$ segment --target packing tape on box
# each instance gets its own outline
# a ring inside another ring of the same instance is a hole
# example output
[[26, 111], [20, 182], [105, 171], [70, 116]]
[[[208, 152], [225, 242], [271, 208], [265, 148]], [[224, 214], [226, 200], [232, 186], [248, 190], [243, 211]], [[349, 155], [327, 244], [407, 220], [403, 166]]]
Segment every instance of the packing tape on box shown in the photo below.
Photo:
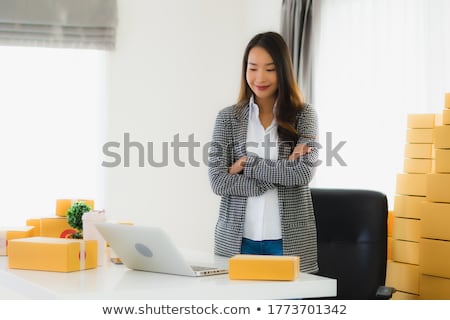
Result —
[[80, 270], [84, 270], [86, 265], [86, 252], [85, 241], [80, 241], [80, 255], [79, 253], [80, 259]]
[[7, 231], [5, 230], [0, 230], [0, 255], [6, 255], [7, 235]]

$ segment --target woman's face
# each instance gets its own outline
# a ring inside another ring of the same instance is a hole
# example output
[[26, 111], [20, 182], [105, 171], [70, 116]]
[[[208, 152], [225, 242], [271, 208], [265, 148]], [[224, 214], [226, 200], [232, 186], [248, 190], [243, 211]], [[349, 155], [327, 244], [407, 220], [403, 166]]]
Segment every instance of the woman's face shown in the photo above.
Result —
[[267, 99], [271, 99], [275, 100], [276, 93], [278, 88], [277, 75], [274, 61], [268, 52], [264, 49], [260, 47], [254, 47], [249, 51], [246, 75], [247, 82], [257, 99], [262, 100]]

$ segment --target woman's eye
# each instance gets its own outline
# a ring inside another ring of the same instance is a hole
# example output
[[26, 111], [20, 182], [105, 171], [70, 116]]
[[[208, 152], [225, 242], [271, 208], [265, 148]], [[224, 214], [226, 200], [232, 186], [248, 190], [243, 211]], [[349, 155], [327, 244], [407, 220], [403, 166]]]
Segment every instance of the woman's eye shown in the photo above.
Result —
[[275, 69], [268, 69], [265, 71], [271, 72], [275, 71]]

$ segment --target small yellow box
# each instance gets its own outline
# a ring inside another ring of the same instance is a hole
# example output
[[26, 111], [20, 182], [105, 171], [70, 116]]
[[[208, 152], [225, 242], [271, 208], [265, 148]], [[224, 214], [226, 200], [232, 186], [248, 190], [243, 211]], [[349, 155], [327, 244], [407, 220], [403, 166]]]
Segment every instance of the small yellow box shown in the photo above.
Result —
[[430, 143], [431, 144], [426, 144], [408, 143], [406, 144], [405, 145], [404, 154], [405, 158], [429, 159], [433, 159], [434, 157], [434, 145]]
[[450, 93], [445, 93], [445, 105], [444, 103], [445, 108], [450, 109]]
[[417, 300], [419, 299], [419, 295], [410, 293], [408, 293], [400, 291], [395, 291], [392, 296], [392, 300]]
[[387, 239], [387, 260], [392, 260], [392, 242], [393, 240], [391, 236], [388, 236]]
[[10, 253], [8, 261], [9, 268], [20, 269], [48, 271], [65, 272], [70, 272], [88, 269], [92, 269], [97, 267], [97, 240], [91, 240], [65, 239], [58, 238], [39, 237], [31, 237], [33, 238], [18, 239], [10, 241]]
[[259, 255], [251, 255], [239, 254], [229, 258], [229, 278], [233, 280], [292, 280], [296, 279], [299, 273], [300, 265], [300, 258], [296, 256], [281, 256]]
[[411, 264], [403, 263], [392, 261], [387, 261], [386, 285], [393, 287], [400, 291], [415, 294], [419, 294], [419, 266]]
[[394, 199], [394, 217], [402, 217], [409, 218], [420, 219], [422, 210], [422, 203], [426, 200], [424, 196], [415, 196], [397, 195]]
[[420, 262], [421, 272], [425, 274], [430, 275], [447, 278], [450, 278], [450, 241], [435, 240], [422, 238], [420, 242]]
[[406, 140], [407, 144], [408, 143], [428, 144], [433, 143], [434, 129], [407, 129]]
[[418, 242], [420, 238], [421, 234], [421, 227], [420, 220], [416, 219], [396, 217], [395, 216], [394, 221], [395, 228], [394, 226], [392, 237], [395, 239], [399, 240], [414, 241]]
[[450, 126], [448, 125], [442, 125], [444, 126], [439, 126], [435, 127], [434, 132], [434, 138], [435, 148], [438, 149], [450, 149]]
[[396, 240], [394, 239], [392, 243], [392, 261], [407, 263], [417, 265], [419, 264], [419, 243], [410, 241]]
[[432, 202], [443, 202], [450, 203], [450, 174], [427, 174], [426, 200]]
[[442, 124], [445, 125], [450, 125], [450, 109], [445, 109], [444, 111], [443, 109], [442, 118]]
[[33, 236], [33, 231], [34, 227], [30, 226], [19, 226], [15, 227], [0, 227], [0, 256], [3, 256], [8, 255], [9, 251], [9, 244], [11, 240], [15, 239], [31, 237]]
[[426, 180], [427, 174], [412, 174], [405, 173], [401, 174], [397, 174], [397, 178], [396, 193], [401, 195], [426, 196]]
[[435, 160], [435, 172], [438, 173], [450, 173], [450, 149], [436, 149]]
[[82, 202], [86, 204], [93, 210], [94, 208], [94, 200], [90, 199], [57, 199], [56, 202], [56, 215], [62, 217], [66, 217], [67, 213], [67, 212], [73, 204], [73, 203], [78, 202]]
[[435, 114], [408, 114], [407, 119], [407, 127], [410, 128], [422, 128], [420, 129], [429, 128], [434, 128], [435, 122]]
[[404, 172], [407, 173], [432, 173], [434, 169], [434, 160], [432, 159], [421, 159], [405, 158], [404, 161]]
[[387, 230], [387, 236], [390, 237], [392, 236], [392, 233], [394, 221], [394, 212], [390, 210], [388, 212]]
[[40, 224], [41, 236], [44, 237], [67, 238], [72, 234], [78, 232], [68, 224], [67, 218], [63, 217], [58, 217], [46, 217], [40, 219]]
[[445, 203], [423, 202], [423, 212], [421, 220], [421, 236], [424, 238], [436, 239], [445, 240], [450, 240], [450, 203]]
[[34, 227], [32, 236], [40, 236], [40, 219], [36, 218], [26, 219], [26, 225]]
[[450, 279], [426, 275], [422, 274], [420, 277], [420, 300], [450, 300]]

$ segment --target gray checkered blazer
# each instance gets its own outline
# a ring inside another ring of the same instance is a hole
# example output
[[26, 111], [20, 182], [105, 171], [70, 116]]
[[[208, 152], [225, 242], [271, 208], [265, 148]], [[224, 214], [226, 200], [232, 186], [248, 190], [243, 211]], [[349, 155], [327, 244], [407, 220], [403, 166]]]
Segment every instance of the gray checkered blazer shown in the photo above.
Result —
[[249, 107], [239, 110], [234, 106], [225, 108], [219, 112], [216, 119], [212, 142], [209, 152], [209, 179], [213, 192], [221, 196], [220, 210], [215, 232], [215, 253], [219, 255], [230, 256], [240, 253], [246, 209], [247, 197], [260, 195], [272, 188], [277, 187], [278, 191], [282, 229], [283, 251], [284, 255], [291, 255], [300, 256], [300, 268], [302, 272], [314, 272], [318, 271], [317, 258], [317, 245], [315, 220], [310, 191], [308, 185], [312, 178], [318, 158], [317, 127], [317, 115], [312, 106], [308, 105], [297, 114], [297, 129], [300, 137], [297, 143], [305, 143], [312, 147], [312, 152], [293, 161], [287, 160], [292, 150], [292, 144], [279, 142], [279, 155], [276, 161], [249, 156], [242, 174], [230, 175], [227, 170], [234, 162], [246, 154], [246, 142]]

